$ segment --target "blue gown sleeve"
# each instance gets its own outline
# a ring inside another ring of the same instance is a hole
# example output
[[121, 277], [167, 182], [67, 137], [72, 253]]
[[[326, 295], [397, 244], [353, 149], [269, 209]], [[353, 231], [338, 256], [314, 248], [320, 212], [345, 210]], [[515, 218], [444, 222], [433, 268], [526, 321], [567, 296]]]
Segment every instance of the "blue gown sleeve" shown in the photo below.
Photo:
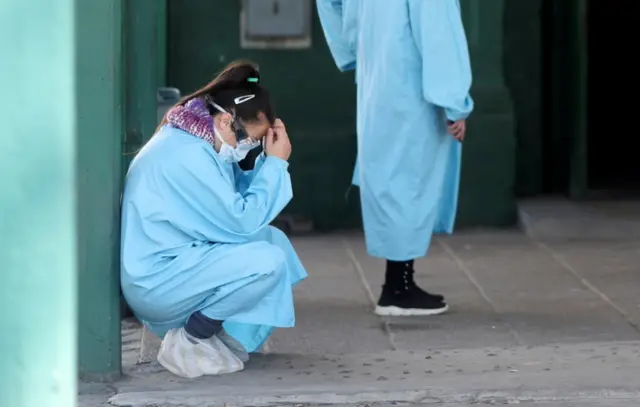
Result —
[[418, 49], [422, 57], [422, 72], [423, 94], [426, 101], [444, 109], [448, 120], [454, 121], [464, 119], [470, 115], [474, 107], [474, 103], [469, 93], [472, 82], [472, 75], [468, 47], [460, 11], [459, 0], [409, 0], [409, 11], [412, 34]]
[[317, 7], [320, 20], [330, 51], [339, 70], [343, 72], [355, 69], [356, 63], [356, 52], [344, 34], [345, 30], [344, 24], [343, 5], [343, 0], [317, 0]]
[[273, 221], [293, 197], [292, 187], [287, 162], [275, 157], [267, 156], [245, 191], [239, 192], [230, 177], [225, 177], [213, 158], [201, 148], [187, 148], [181, 151], [176, 152], [175, 159], [163, 167], [161, 183], [169, 189], [165, 203], [172, 214], [171, 221], [177, 228], [197, 240], [204, 240], [213, 242], [240, 243], [250, 241], [251, 237]]
[[242, 194], [246, 192], [255, 176], [259, 171], [265, 161], [266, 156], [263, 151], [256, 159], [253, 170], [243, 171], [237, 163], [233, 165], [236, 187], [237, 191]]

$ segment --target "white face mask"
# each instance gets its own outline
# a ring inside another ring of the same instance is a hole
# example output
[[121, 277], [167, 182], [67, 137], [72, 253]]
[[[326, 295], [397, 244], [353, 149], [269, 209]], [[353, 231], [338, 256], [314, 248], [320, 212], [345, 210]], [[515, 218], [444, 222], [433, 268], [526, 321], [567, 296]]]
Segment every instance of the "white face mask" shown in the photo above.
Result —
[[251, 140], [247, 138], [241, 142], [237, 143], [236, 147], [232, 147], [232, 146], [225, 142], [218, 130], [214, 127], [214, 133], [221, 143], [220, 152], [219, 150], [218, 154], [224, 161], [228, 163], [239, 162], [246, 158], [249, 152], [260, 145], [260, 142]]

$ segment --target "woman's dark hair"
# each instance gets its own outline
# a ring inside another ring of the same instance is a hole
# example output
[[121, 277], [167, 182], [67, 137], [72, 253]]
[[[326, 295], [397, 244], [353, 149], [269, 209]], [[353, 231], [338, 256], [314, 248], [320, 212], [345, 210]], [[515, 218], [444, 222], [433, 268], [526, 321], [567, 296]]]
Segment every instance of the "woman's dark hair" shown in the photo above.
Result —
[[[226, 67], [207, 85], [191, 94], [183, 97], [175, 106], [183, 105], [195, 98], [208, 96], [211, 100], [244, 122], [252, 122], [258, 120], [260, 112], [264, 114], [272, 125], [275, 121], [275, 114], [269, 93], [260, 83], [260, 78], [258, 66], [250, 61], [241, 60], [233, 62]], [[256, 97], [236, 105], [233, 99], [250, 94]], [[165, 114], [158, 129], [167, 123], [167, 115]]]

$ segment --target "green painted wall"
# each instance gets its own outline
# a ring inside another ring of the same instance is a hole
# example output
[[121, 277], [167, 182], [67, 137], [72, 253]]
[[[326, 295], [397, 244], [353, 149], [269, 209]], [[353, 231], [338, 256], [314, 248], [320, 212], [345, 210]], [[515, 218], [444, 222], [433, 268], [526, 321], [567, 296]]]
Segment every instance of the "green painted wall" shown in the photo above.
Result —
[[70, 0], [50, 1], [35, 1], [3, 0], [0, 7], [0, 54], [3, 58], [0, 85], [4, 95], [0, 103], [3, 114], [0, 136], [0, 212], [0, 250], [2, 282], [0, 286], [0, 323], [3, 329], [0, 345], [0, 407], [38, 406], [67, 407], [76, 405], [77, 283], [77, 260], [76, 177], [77, 127], [75, 62], [75, 2]]
[[291, 213], [301, 214], [314, 220], [320, 229], [356, 226], [360, 221], [357, 193], [350, 194], [349, 204], [345, 200], [345, 194], [350, 184], [352, 169], [355, 158], [355, 91], [353, 75], [339, 75], [328, 53], [320, 26], [313, 24], [313, 48], [300, 51], [280, 51], [244, 50], [239, 48], [239, 22], [240, 2], [235, 0], [184, 0], [179, 2], [169, 2], [169, 18], [168, 81], [170, 86], [175, 86], [188, 93], [200, 87], [213, 78], [219, 70], [234, 59], [249, 58], [259, 63], [264, 83], [273, 94], [278, 112], [287, 124], [294, 148], [291, 160], [291, 171], [294, 184], [295, 198], [287, 210]]
[[79, 288], [79, 366], [82, 377], [88, 378], [97, 377], [101, 378], [119, 375], [121, 364], [121, 343], [119, 309], [119, 215], [122, 161], [122, 144], [124, 129], [123, 50], [123, 0], [114, 0], [106, 2], [76, 2], [76, 48], [76, 64], [78, 131], [78, 156]]
[[[313, 48], [306, 50], [283, 51], [265, 50], [242, 50], [239, 45], [239, 24], [240, 2], [235, 0], [185, 0], [178, 2], [169, 2], [168, 67], [168, 83], [188, 93], [208, 82], [224, 65], [237, 58], [248, 58], [260, 63], [265, 85], [273, 92], [279, 113], [288, 124], [294, 147], [291, 166], [295, 197], [286, 212], [314, 220], [319, 230], [354, 227], [361, 223], [357, 190], [352, 191], [347, 202], [345, 195], [349, 187], [355, 158], [355, 86], [352, 74], [339, 74], [331, 58], [318, 21], [314, 17]], [[480, 4], [480, 0], [462, 0], [475, 76], [473, 94], [477, 103], [477, 110], [469, 124], [469, 138], [465, 143], [458, 225], [507, 225], [515, 222], [515, 202], [514, 197], [516, 144], [510, 95], [505, 85], [502, 66], [504, 0], [494, 0]]]

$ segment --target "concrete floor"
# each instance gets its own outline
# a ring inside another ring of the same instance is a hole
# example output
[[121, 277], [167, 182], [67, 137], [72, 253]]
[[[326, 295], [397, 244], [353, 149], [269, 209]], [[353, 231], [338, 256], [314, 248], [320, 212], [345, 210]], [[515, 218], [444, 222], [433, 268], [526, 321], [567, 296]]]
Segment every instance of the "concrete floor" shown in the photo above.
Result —
[[294, 238], [294, 244], [311, 277], [297, 288], [297, 327], [276, 332], [270, 343], [270, 354], [256, 356], [243, 373], [188, 381], [172, 376], [155, 363], [136, 365], [140, 333], [138, 325], [128, 321], [123, 324], [124, 362], [127, 379], [109, 386], [82, 384], [80, 406], [98, 405], [114, 394], [110, 403], [121, 406], [181, 406], [399, 403], [457, 405], [473, 403], [514, 404], [536, 407], [640, 406], [640, 215], [640, 204], [622, 209], [593, 210], [580, 214], [562, 207], [554, 211], [546, 201], [523, 204], [523, 224], [526, 230], [468, 231], [435, 241], [427, 258], [417, 262], [418, 280], [426, 288], [447, 295], [453, 309], [447, 315], [424, 318], [380, 318], [371, 313], [383, 279], [384, 262], [367, 257], [361, 234], [344, 234]]

